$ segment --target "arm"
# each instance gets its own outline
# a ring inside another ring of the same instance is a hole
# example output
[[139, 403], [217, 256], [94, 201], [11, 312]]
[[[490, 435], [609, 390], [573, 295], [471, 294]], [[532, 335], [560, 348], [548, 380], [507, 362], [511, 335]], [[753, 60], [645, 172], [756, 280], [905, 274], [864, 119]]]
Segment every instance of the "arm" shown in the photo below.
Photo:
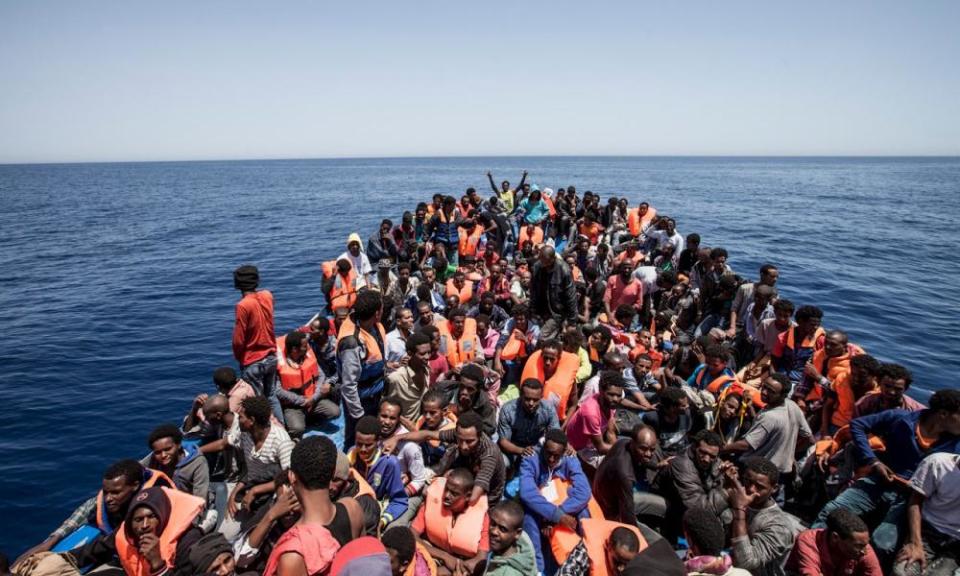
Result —
[[404, 484], [401, 477], [399, 463], [394, 459], [393, 464], [385, 468], [382, 483], [388, 502], [382, 514], [381, 521], [381, 526], [385, 526], [405, 513], [408, 507], [408, 498]]
[[536, 481], [539, 472], [540, 464], [539, 457], [522, 459], [520, 467], [520, 485], [519, 494], [521, 502], [539, 518], [556, 524], [562, 514], [558, 506], [554, 505], [542, 496]]
[[235, 308], [236, 312], [236, 319], [232, 339], [232, 347], [234, 356], [237, 361], [242, 363], [245, 347], [245, 342], [244, 337], [246, 332], [248, 321], [248, 317], [240, 303], [238, 303]]
[[359, 378], [362, 368], [362, 363], [359, 344], [354, 336], [347, 336], [340, 344], [342, 349], [337, 353], [340, 361], [340, 371], [341, 393], [345, 409], [351, 418], [359, 419], [365, 414], [360, 402], [358, 386]]
[[835, 397], [832, 395], [828, 395], [825, 400], [822, 407], [820, 432], [820, 436], [824, 438], [829, 437], [829, 428], [832, 418], [833, 412], [835, 411], [836, 401]]
[[567, 269], [566, 274], [568, 280], [562, 288], [562, 292], [564, 315], [564, 319], [571, 324], [575, 324], [576, 322], [578, 308], [576, 288], [573, 281], [571, 272]]
[[670, 465], [673, 481], [681, 500], [686, 508], [704, 508], [718, 515], [728, 507], [726, 491], [719, 487], [709, 492], [705, 490], [696, 471], [686, 464], [692, 464], [688, 458], [679, 458], [673, 460]]
[[568, 480], [571, 484], [566, 500], [559, 507], [561, 512], [570, 515], [576, 515], [586, 508], [592, 496], [592, 490], [589, 480], [583, 471], [576, 457], [565, 457], [568, 474]]
[[854, 419], [850, 424], [850, 429], [855, 456], [858, 465], [872, 465], [880, 461], [870, 446], [868, 437], [870, 433], [881, 435], [887, 430], [890, 424], [898, 419], [903, 413], [898, 410], [889, 410]]
[[907, 510], [907, 515], [908, 533], [907, 538], [902, 548], [897, 557], [897, 562], [914, 563], [919, 563], [922, 571], [925, 567], [926, 563], [926, 556], [923, 545], [922, 534], [922, 506], [925, 499], [924, 495], [914, 490], [910, 498]]
[[494, 194], [499, 195], [500, 192], [495, 185], [493, 177], [491, 172], [489, 170], [486, 174], [491, 188], [493, 190]]
[[201, 422], [199, 417], [199, 413], [208, 397], [208, 394], [199, 394], [194, 400], [190, 411], [184, 420], [183, 427], [183, 431], [190, 431]]
[[280, 556], [277, 569], [277, 576], [308, 576], [307, 570], [303, 556], [294, 552], [287, 552]]
[[291, 405], [299, 407], [304, 407], [307, 399], [301, 395], [286, 389], [279, 385], [274, 387], [274, 389], [278, 398], [282, 404]]

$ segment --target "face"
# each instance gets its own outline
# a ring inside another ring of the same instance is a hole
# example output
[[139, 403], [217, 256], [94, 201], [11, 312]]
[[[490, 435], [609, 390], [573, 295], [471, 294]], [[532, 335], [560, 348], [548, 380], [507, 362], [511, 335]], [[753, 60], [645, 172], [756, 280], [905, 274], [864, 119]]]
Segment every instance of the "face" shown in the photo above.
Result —
[[960, 435], [960, 412], [956, 413], [950, 413], [944, 410], [937, 413], [940, 418], [942, 428], [948, 433], [954, 435]]
[[378, 416], [381, 428], [381, 434], [385, 437], [392, 436], [399, 424], [400, 411], [400, 407], [390, 404], [385, 403], [380, 405], [380, 410]]
[[461, 315], [453, 317], [451, 321], [452, 325], [452, 333], [455, 338], [459, 338], [463, 333], [465, 327], [465, 323], [466, 317]]
[[803, 333], [810, 334], [814, 332], [819, 328], [821, 324], [821, 318], [812, 317], [801, 321], [797, 321], [798, 326]]
[[546, 251], [540, 253], [538, 257], [540, 264], [545, 270], [549, 270], [553, 268], [555, 261], [555, 255]]
[[449, 310], [457, 307], [459, 303], [459, 298], [456, 294], [452, 294], [447, 297], [445, 301], [447, 309]]
[[901, 402], [907, 387], [905, 379], [895, 379], [885, 376], [880, 379], [880, 385], [883, 396], [884, 403], [888, 406], [899, 406]]
[[770, 286], [774, 286], [778, 279], [779, 275], [779, 271], [776, 269], [771, 269], [765, 274], [761, 275], [760, 282], [763, 284]]
[[710, 469], [718, 457], [720, 448], [717, 446], [713, 446], [705, 442], [700, 442], [696, 447], [694, 451], [694, 463], [699, 470], [704, 471]]
[[706, 365], [708, 370], [711, 375], [717, 375], [721, 373], [726, 367], [726, 362], [724, 359], [716, 357], [707, 357], [706, 360]]
[[441, 340], [441, 336], [438, 330], [431, 335], [431, 353], [435, 353], [439, 351]]
[[488, 325], [486, 321], [478, 320], [477, 323], [477, 331], [479, 335], [485, 335], [488, 331]]
[[827, 356], [827, 357], [834, 358], [843, 355], [846, 351], [846, 342], [835, 334], [829, 334], [824, 342], [824, 350]]
[[360, 244], [356, 242], [351, 242], [348, 246], [348, 250], [352, 256], [357, 257], [360, 253]]
[[652, 361], [647, 358], [640, 358], [635, 362], [634, 366], [636, 375], [641, 378], [645, 377], [650, 371], [652, 367]]
[[552, 348], [545, 348], [541, 351], [545, 374], [553, 374], [558, 364], [560, 354], [559, 350]]
[[552, 470], [560, 464], [565, 452], [566, 446], [556, 442], [550, 441], [546, 441], [542, 448], [543, 456], [548, 468]]
[[427, 342], [426, 344], [417, 345], [415, 353], [410, 360], [413, 367], [416, 369], [427, 365], [431, 354], [431, 345]]
[[741, 402], [737, 396], [728, 396], [720, 406], [719, 413], [719, 418], [723, 421], [727, 421], [735, 417], [739, 410]]
[[153, 460], [158, 463], [161, 467], [166, 468], [175, 465], [179, 454], [180, 448], [171, 437], [157, 439], [151, 445]]
[[461, 454], [473, 454], [478, 448], [480, 443], [479, 436], [479, 431], [475, 428], [466, 428], [456, 427], [456, 435], [457, 447]]
[[623, 388], [619, 386], [611, 386], [605, 391], [601, 391], [600, 401], [604, 410], [608, 410], [616, 408], [620, 403], [623, 393]]
[[522, 287], [526, 288], [530, 287], [531, 277], [530, 273], [525, 271], [526, 272], [521, 273], [519, 277], [520, 277], [520, 282]]
[[501, 510], [492, 510], [489, 514], [489, 541], [490, 551], [496, 554], [503, 553], [515, 544], [521, 533], [522, 529], [522, 524], [519, 519], [508, 514]]
[[792, 316], [792, 312], [785, 310], [779, 310], [775, 309], [775, 325], [781, 330], [785, 330], [790, 324]]
[[325, 344], [329, 337], [327, 331], [321, 329], [321, 324], [317, 321], [315, 321], [310, 323], [310, 332], [309, 337], [311, 341], [317, 342], [321, 344]]
[[631, 273], [631, 269], [629, 264], [625, 263], [619, 267], [619, 273], [622, 280], [627, 281], [629, 280]]
[[680, 399], [677, 405], [666, 407], [663, 413], [664, 417], [670, 421], [674, 421], [687, 411], [689, 407], [688, 399], [685, 397]]
[[753, 504], [758, 508], [764, 506], [777, 490], [778, 486], [772, 483], [769, 478], [752, 470], [748, 470], [744, 476], [743, 485], [748, 495], [754, 496]]
[[458, 394], [458, 404], [463, 408], [467, 408], [471, 407], [479, 391], [479, 383], [469, 379], [463, 378], [460, 383]]
[[369, 462], [375, 454], [377, 447], [377, 439], [376, 435], [370, 434], [363, 434], [358, 431], [355, 435], [355, 448], [359, 457], [366, 462]]
[[421, 406], [421, 412], [424, 419], [424, 423], [425, 427], [432, 430], [439, 428], [443, 420], [443, 411], [440, 402], [434, 401], [423, 402]]
[[408, 331], [412, 329], [414, 322], [412, 311], [406, 308], [402, 308], [400, 312], [398, 313], [396, 321], [397, 326], [403, 329]]
[[422, 307], [419, 307], [420, 318], [419, 320], [420, 324], [425, 326], [433, 324], [433, 313], [429, 303], [425, 303]]
[[290, 349], [289, 354], [290, 359], [296, 362], [300, 362], [305, 358], [307, 351], [308, 347], [308, 343], [306, 339], [301, 341], [300, 345]]
[[779, 382], [771, 378], [767, 378], [762, 383], [760, 389], [761, 400], [762, 400], [764, 404], [772, 404], [776, 405], [783, 401], [785, 394], [783, 385]]
[[655, 455], [658, 443], [656, 435], [647, 431], [644, 431], [639, 433], [637, 438], [630, 441], [629, 449], [633, 462], [638, 465], [644, 465], [652, 461]]
[[523, 409], [529, 414], [535, 414], [539, 408], [542, 400], [543, 393], [543, 389], [532, 389], [528, 387], [521, 387], [521, 400]]
[[857, 560], [861, 558], [865, 555], [869, 545], [869, 532], [854, 532], [849, 539], [843, 539], [837, 534], [830, 533], [830, 541], [834, 550], [838, 552], [841, 557], [851, 560]]
[[408, 281], [411, 275], [411, 270], [405, 267], [398, 270], [398, 279], [404, 282]]
[[139, 482], [128, 484], [127, 480], [124, 476], [120, 476], [112, 479], [104, 479], [102, 482], [102, 489], [104, 496], [105, 505], [109, 513], [114, 514], [120, 511], [129, 501], [133, 494], [139, 490], [140, 486]]
[[436, 279], [436, 272], [432, 268], [424, 270], [424, 278], [427, 283], [430, 284], [434, 283]]
[[386, 549], [390, 559], [391, 572], [392, 576], [401, 576], [405, 571], [408, 565], [404, 564], [401, 564], [397, 551], [388, 547]]
[[716, 272], [721, 272], [725, 269], [726, 257], [721, 255], [714, 259], [713, 260], [713, 267]]
[[147, 534], [157, 534], [160, 523], [160, 519], [151, 509], [144, 506], [139, 506], [133, 513], [131, 519], [131, 528], [134, 535], [137, 539]]
[[442, 498], [443, 506], [455, 513], [461, 513], [467, 508], [469, 491], [462, 481], [456, 478], [449, 478], [445, 484]]
[[391, 227], [389, 224], [383, 223], [382, 225], [381, 223], [380, 231], [382, 235], [386, 235], [390, 233]]
[[490, 266], [490, 275], [492, 279], [497, 279], [501, 276], [502, 272], [502, 268], [499, 264], [495, 264]]
[[255, 421], [248, 416], [242, 405], [237, 413], [239, 427], [244, 431], [249, 432], [254, 429]]
[[612, 546], [609, 541], [605, 545], [605, 551], [608, 567], [612, 573], [617, 574], [624, 572], [626, 565], [636, 557], [637, 553], [630, 551], [623, 547], [616, 547]]
[[222, 552], [207, 569], [206, 574], [213, 574], [217, 576], [229, 576], [235, 573], [235, 561], [232, 552]]

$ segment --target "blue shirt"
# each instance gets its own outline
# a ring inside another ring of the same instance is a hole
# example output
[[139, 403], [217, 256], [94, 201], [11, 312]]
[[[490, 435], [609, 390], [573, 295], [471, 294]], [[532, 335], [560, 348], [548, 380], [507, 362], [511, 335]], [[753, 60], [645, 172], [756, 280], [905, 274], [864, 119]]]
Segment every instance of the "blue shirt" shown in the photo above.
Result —
[[547, 429], [560, 427], [555, 403], [547, 398], [541, 401], [537, 411], [533, 414], [528, 414], [521, 404], [522, 398], [516, 398], [505, 403], [500, 410], [497, 431], [499, 438], [507, 440], [521, 448], [537, 445]]
[[[520, 468], [520, 500], [526, 510], [538, 518], [553, 523], [557, 523], [564, 514], [568, 514], [579, 517], [589, 517], [587, 505], [591, 497], [591, 486], [576, 456], [564, 456], [557, 467], [552, 470], [548, 469], [541, 453], [542, 449], [538, 448], [536, 453], [523, 459]], [[551, 503], [542, 496], [539, 490], [554, 478], [570, 481], [571, 485], [567, 492], [567, 499], [558, 506]]]
[[[900, 477], [909, 480], [922, 459], [931, 454], [941, 452], [960, 453], [960, 438], [943, 433], [936, 443], [927, 451], [922, 450], [917, 441], [916, 431], [918, 423], [923, 414], [931, 413], [929, 409], [913, 412], [896, 408], [851, 420], [850, 428], [858, 465], [869, 465], [879, 460]], [[887, 449], [878, 456], [870, 447], [868, 437], [870, 433], [882, 439]]]

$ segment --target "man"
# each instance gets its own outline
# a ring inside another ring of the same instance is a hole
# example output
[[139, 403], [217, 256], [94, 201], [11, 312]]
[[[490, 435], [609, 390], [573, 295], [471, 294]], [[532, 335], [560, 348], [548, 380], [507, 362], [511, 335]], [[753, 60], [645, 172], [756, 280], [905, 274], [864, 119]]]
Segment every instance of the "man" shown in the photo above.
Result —
[[853, 418], [855, 418], [889, 410], [900, 409], [910, 411], [924, 410], [925, 406], [905, 394], [912, 383], [912, 375], [906, 368], [899, 364], [885, 363], [879, 366], [875, 373], [879, 389], [866, 395], [856, 402]]
[[[459, 382], [455, 398], [455, 403], [459, 419], [469, 413], [477, 414], [482, 420], [482, 432], [489, 436], [493, 436], [497, 427], [497, 411], [486, 391], [486, 371], [481, 365], [471, 363], [463, 366], [457, 378]], [[449, 381], [449, 385], [457, 381]]]
[[[649, 411], [654, 409], [653, 405], [661, 388], [661, 384], [652, 370], [653, 360], [650, 354], [646, 353], [638, 354], [632, 365], [624, 371], [625, 391], [625, 400], [629, 399], [642, 411]], [[622, 402], [623, 407], [629, 406]]]
[[558, 258], [553, 247], [548, 245], [541, 250], [540, 255], [532, 270], [530, 289], [530, 308], [533, 315], [540, 319], [541, 332], [543, 339], [553, 339], [559, 336], [563, 321], [570, 324], [576, 323], [577, 313], [577, 296], [570, 269], [567, 264]]
[[506, 385], [516, 383], [520, 376], [524, 362], [536, 349], [540, 334], [540, 327], [530, 320], [530, 309], [526, 303], [520, 303], [512, 307], [512, 315], [502, 327], [500, 337], [496, 345], [492, 368], [502, 375], [502, 383]]
[[511, 284], [510, 291], [512, 307], [521, 303], [528, 302], [530, 297], [531, 284], [532, 278], [529, 270], [524, 268], [517, 271]]
[[[612, 319], [614, 315], [613, 311], [622, 305], [628, 305], [638, 310], [642, 309], [644, 293], [642, 283], [636, 278], [632, 276], [633, 267], [628, 261], [622, 261], [617, 268], [617, 274], [608, 279], [604, 296], [604, 309], [608, 319]], [[626, 326], [625, 329], [629, 330], [631, 326]]]
[[376, 416], [363, 416], [357, 424], [355, 434], [355, 444], [348, 455], [351, 465], [369, 484], [383, 507], [380, 523], [382, 529], [403, 515], [408, 510], [408, 496], [405, 489], [401, 466], [397, 457], [381, 450], [379, 444], [382, 438], [382, 425]]
[[346, 447], [352, 446], [356, 422], [366, 414], [372, 414], [377, 410], [384, 386], [385, 362], [385, 343], [386, 335], [380, 320], [382, 305], [380, 294], [374, 291], [364, 291], [359, 294], [352, 313], [352, 318], [345, 320], [340, 329], [337, 348], [341, 394], [346, 413], [344, 438]]
[[658, 438], [660, 454], [665, 457], [677, 456], [683, 453], [690, 444], [690, 435], [695, 432], [703, 426], [702, 418], [691, 410], [689, 400], [686, 394], [681, 388], [670, 386], [661, 391], [658, 397], [659, 401], [656, 410], [642, 413], [641, 421], [655, 432]]
[[920, 463], [909, 484], [911, 491], [907, 512], [907, 536], [898, 556], [894, 571], [896, 576], [943, 575], [955, 574], [960, 565], [960, 560], [956, 555], [960, 523], [957, 516], [958, 489], [960, 489], [960, 454], [937, 453], [927, 457]]
[[725, 388], [736, 381], [736, 375], [728, 366], [728, 354], [719, 346], [715, 345], [705, 348], [704, 353], [704, 363], [697, 367], [694, 372], [687, 380], [687, 385], [699, 391], [705, 390], [718, 398]]
[[415, 576], [422, 573], [427, 574], [431, 569], [435, 569], [434, 561], [422, 544], [418, 544], [416, 537], [410, 528], [405, 526], [394, 526], [382, 534], [381, 541], [390, 557], [391, 576]]
[[738, 288], [731, 308], [727, 333], [727, 338], [734, 338], [736, 334], [744, 329], [747, 318], [747, 308], [754, 300], [755, 289], [760, 286], [774, 287], [779, 277], [779, 270], [773, 265], [768, 263], [761, 266], [759, 279], [757, 283], [750, 282], [741, 284]]
[[336, 449], [328, 438], [318, 436], [305, 439], [293, 450], [288, 478], [301, 510], [300, 519], [278, 540], [271, 553], [263, 574], [267, 576], [289, 576], [325, 573], [330, 566], [339, 548], [345, 544], [344, 539], [350, 540], [359, 536], [360, 526], [358, 505], [354, 503], [348, 508], [339, 508], [331, 501], [329, 489], [336, 462]]
[[376, 274], [371, 265], [370, 260], [367, 255], [363, 252], [360, 234], [355, 233], [351, 233], [348, 238], [347, 245], [347, 251], [341, 254], [337, 259], [338, 262], [345, 259], [349, 263], [359, 279], [362, 279], [366, 285], [376, 285]]
[[335, 338], [331, 339], [331, 335], [335, 337], [336, 331], [331, 332], [331, 321], [321, 313], [317, 313], [301, 331], [306, 332], [309, 337], [309, 345], [318, 362], [321, 371], [325, 380], [330, 382], [332, 386], [336, 385], [338, 377], [336, 363], [336, 347]]
[[413, 332], [414, 324], [413, 312], [406, 308], [400, 308], [397, 312], [394, 330], [386, 334], [386, 371], [388, 375], [402, 367], [402, 362], [406, 354], [406, 342], [410, 337]]
[[537, 379], [527, 379], [522, 382], [520, 389], [520, 397], [509, 401], [502, 406], [499, 413], [497, 432], [499, 438], [498, 444], [507, 461], [509, 470], [514, 470], [520, 459], [533, 454], [547, 430], [560, 426], [555, 406], [549, 402], [543, 402], [543, 384]]
[[545, 561], [542, 542], [544, 530], [564, 529], [571, 532], [577, 532], [580, 518], [590, 517], [587, 507], [591, 497], [591, 486], [576, 457], [566, 455], [567, 437], [560, 428], [552, 428], [546, 431], [544, 445], [534, 449], [534, 455], [523, 459], [520, 466], [520, 484], [519, 497], [526, 513], [522, 527], [534, 546], [538, 573], [544, 573]]
[[[856, 465], [871, 467], [870, 475], [861, 478], [830, 502], [821, 510], [814, 528], [823, 528], [826, 518], [834, 509], [844, 508], [858, 515], [882, 519], [871, 534], [874, 547], [884, 564], [892, 559], [900, 539], [907, 498], [906, 487], [918, 465], [928, 455], [942, 452], [955, 454], [960, 452], [960, 390], [949, 389], [936, 392], [930, 399], [930, 408], [920, 411], [890, 410], [854, 419], [850, 425]], [[878, 437], [888, 449], [877, 454], [870, 445], [869, 434]]]
[[515, 501], [510, 500], [499, 503], [488, 511], [488, 534], [489, 554], [486, 559], [485, 576], [529, 576], [535, 573], [536, 565], [533, 545], [530, 538], [523, 530], [525, 516], [523, 508]]
[[392, 233], [393, 227], [392, 221], [388, 219], [383, 219], [380, 225], [379, 230], [368, 239], [366, 252], [368, 259], [372, 262], [380, 262], [385, 259], [394, 262], [398, 259], [400, 252]]
[[732, 555], [734, 566], [748, 570], [755, 576], [772, 576], [784, 574], [784, 563], [793, 546], [801, 527], [795, 518], [781, 510], [773, 497], [779, 490], [779, 471], [777, 466], [765, 458], [746, 459], [742, 478], [733, 467], [726, 469], [726, 478], [730, 486], [728, 500], [732, 513], [731, 535]]
[[406, 303], [411, 297], [415, 297], [418, 288], [420, 284], [420, 280], [411, 274], [411, 265], [407, 262], [401, 262], [397, 267], [397, 279], [386, 292], [386, 296], [391, 298], [395, 302], [402, 305]]
[[702, 430], [693, 437], [693, 442], [684, 453], [672, 459], [659, 480], [660, 491], [668, 502], [669, 513], [667, 517], [675, 521], [668, 523], [668, 528], [679, 529], [678, 521], [686, 510], [698, 508], [707, 510], [728, 524], [729, 518], [727, 494], [723, 486], [722, 468], [728, 465], [720, 462], [719, 457], [722, 440], [714, 431]]
[[788, 376], [792, 386], [802, 386], [805, 365], [811, 360], [815, 351], [823, 346], [824, 334], [821, 324], [823, 313], [821, 309], [815, 306], [806, 305], [799, 308], [795, 315], [797, 325], [789, 328], [778, 336], [778, 341], [771, 354], [771, 362], [774, 369], [778, 372]]
[[[422, 398], [420, 419], [416, 421], [415, 430], [425, 430], [437, 432], [455, 428], [456, 417], [448, 412], [445, 394], [438, 389], [434, 388], [427, 391]], [[421, 442], [420, 446], [424, 456], [424, 462], [426, 466], [432, 467], [439, 463], [446, 451], [446, 446], [437, 440]]]
[[479, 315], [486, 315], [489, 319], [489, 324], [498, 330], [501, 329], [510, 317], [504, 309], [496, 302], [495, 292], [487, 291], [482, 293], [478, 304], [469, 309], [467, 313], [467, 317], [476, 319]]
[[241, 291], [241, 300], [236, 304], [235, 314], [236, 318], [232, 342], [234, 356], [240, 365], [243, 379], [252, 385], [269, 399], [274, 413], [281, 422], [283, 417], [281, 408], [273, 388], [276, 377], [276, 344], [274, 332], [273, 294], [268, 290], [257, 290], [259, 282], [259, 273], [257, 267], [245, 264], [234, 271], [234, 280], [235, 288]]
[[752, 301], [748, 303], [743, 320], [743, 328], [738, 330], [735, 340], [736, 358], [739, 365], [745, 365], [755, 358], [758, 348], [764, 344], [759, 340], [760, 328], [764, 321], [775, 318], [774, 304], [777, 299], [778, 294], [775, 288], [765, 285], [759, 285], [754, 289]]
[[[641, 547], [641, 539], [635, 529], [628, 526], [600, 520], [588, 519], [585, 523], [583, 540], [575, 547], [558, 571], [556, 576], [581, 576], [586, 574], [601, 575], [614, 575], [622, 573], [628, 564], [637, 557]], [[587, 524], [596, 524], [599, 529], [589, 529]]]
[[[829, 403], [824, 403], [824, 420], [829, 415], [830, 424], [837, 428], [845, 426], [855, 417], [860, 417], [857, 413], [857, 406], [861, 400], [870, 395], [877, 390], [877, 377], [880, 372], [881, 364], [874, 358], [867, 354], [858, 354], [848, 360], [849, 371], [846, 376], [831, 384], [827, 399]], [[918, 410], [924, 407], [918, 403]], [[871, 413], [879, 410], [873, 409]]]
[[[213, 373], [213, 382], [219, 393], [228, 398], [231, 412], [237, 412], [243, 399], [257, 394], [256, 390], [248, 383], [243, 379], [238, 377], [234, 369], [228, 366], [224, 366], [216, 369]], [[207, 394], [200, 394], [195, 400], [194, 405], [199, 412], [207, 398]], [[186, 431], [191, 427], [185, 426]]]
[[429, 361], [431, 352], [430, 339], [425, 333], [414, 333], [405, 340], [405, 354], [408, 360], [405, 366], [401, 366], [389, 374], [386, 379], [386, 386], [389, 396], [393, 398], [400, 403], [402, 416], [411, 421], [416, 421], [420, 416], [422, 399], [429, 386]]
[[498, 502], [502, 497], [505, 484], [505, 468], [500, 450], [487, 434], [482, 432], [482, 421], [477, 413], [469, 413], [459, 417], [455, 429], [437, 431], [421, 430], [395, 436], [384, 443], [383, 451], [393, 454], [399, 441], [423, 442], [429, 440], [438, 440], [442, 443], [450, 444], [439, 463], [432, 468], [436, 475], [441, 476], [455, 468], [465, 468], [475, 474], [475, 480], [470, 496], [470, 503], [475, 505], [484, 495], [490, 503]]
[[761, 321], [754, 337], [754, 359], [758, 360], [764, 356], [771, 354], [779, 342], [780, 335], [795, 325], [792, 319], [794, 311], [794, 304], [788, 299], [778, 299], [773, 305], [774, 317], [766, 319]]
[[827, 517], [826, 528], [806, 530], [800, 533], [786, 564], [787, 573], [802, 576], [819, 576], [825, 574], [837, 574], [861, 576], [881, 576], [883, 573], [876, 555], [869, 544], [870, 536], [868, 527], [859, 517], [846, 510], [836, 509]]
[[798, 441], [802, 441], [801, 448], [812, 440], [812, 432], [801, 410], [787, 395], [790, 389], [790, 382], [784, 374], [772, 374], [763, 381], [760, 388], [761, 399], [765, 406], [759, 413], [752, 425], [743, 438], [729, 443], [720, 451], [724, 454], [741, 454], [745, 457], [761, 457], [773, 462], [782, 475], [789, 477], [794, 473], [795, 463], [795, 454], [798, 448]]
[[678, 260], [678, 271], [689, 277], [692, 269], [696, 261], [700, 246], [701, 238], [699, 234], [695, 233], [691, 233], [686, 236], [685, 248], [680, 252]]
[[[650, 520], [661, 520], [666, 512], [666, 502], [663, 497], [652, 492], [656, 473], [661, 467], [656, 460], [658, 444], [656, 433], [649, 427], [640, 423], [630, 433], [629, 437], [616, 442], [596, 472], [593, 482], [593, 494], [607, 519], [612, 520], [633, 526], [638, 524], [638, 517]], [[645, 525], [641, 530], [648, 530]]]
[[[488, 275], [479, 284], [478, 289], [481, 299], [481, 303], [483, 303], [483, 298], [488, 294], [492, 295], [494, 305], [504, 311], [508, 310], [513, 305], [510, 296], [510, 284], [503, 272], [503, 266], [498, 263], [490, 265]], [[498, 328], [502, 326], [498, 312], [488, 312], [493, 322]]]
[[684, 565], [687, 575], [698, 576], [706, 574], [714, 574], [724, 576], [750, 576], [750, 572], [746, 570], [732, 566], [732, 558], [724, 551], [726, 536], [724, 526], [720, 519], [712, 511], [702, 508], [691, 508], [684, 513], [682, 519], [683, 535], [687, 542], [688, 549]]
[[438, 477], [430, 484], [424, 504], [419, 510], [411, 528], [432, 557], [438, 562], [437, 575], [458, 575], [463, 573], [472, 574], [489, 550], [489, 522], [487, 502], [485, 496], [471, 503], [471, 494], [475, 493], [475, 477], [467, 468], [453, 468], [446, 477]]
[[173, 425], [161, 425], [150, 433], [147, 444], [152, 453], [139, 462], [146, 468], [161, 472], [172, 479], [177, 489], [206, 500], [208, 494], [210, 479], [208, 463], [198, 448], [193, 445], [184, 447], [182, 443], [183, 435], [179, 428]]
[[467, 317], [466, 309], [458, 306], [450, 310], [447, 321], [441, 322], [439, 327], [441, 331], [441, 352], [446, 355], [449, 365], [455, 369], [475, 360], [482, 362], [484, 358], [483, 348], [477, 333], [475, 319]]
[[439, 211], [432, 215], [425, 227], [426, 234], [430, 237], [430, 241], [435, 245], [440, 244], [444, 246], [449, 263], [456, 266], [458, 262], [459, 238], [460, 238], [459, 229], [463, 224], [463, 218], [457, 206], [456, 198], [450, 196], [445, 196]]
[[583, 463], [591, 470], [596, 470], [603, 458], [612, 448], [617, 438], [615, 412], [622, 398], [624, 384], [622, 374], [617, 371], [605, 371], [600, 374], [599, 392], [584, 401], [570, 417], [566, 425], [566, 430], [571, 448], [575, 450]]
[[293, 331], [278, 339], [278, 351], [277, 372], [279, 384], [276, 391], [282, 407], [287, 428], [292, 438], [298, 439], [303, 436], [307, 426], [338, 418], [340, 414], [339, 402], [332, 397], [332, 385], [325, 380], [321, 380], [318, 360], [309, 345], [307, 335], [299, 331]]
[[[413, 442], [400, 442], [397, 448], [396, 455], [399, 462], [406, 492], [411, 497], [418, 495], [428, 480], [427, 470], [424, 465], [423, 454], [419, 446]], [[399, 402], [389, 397], [382, 400], [379, 408], [378, 419], [380, 426], [380, 440], [385, 440], [408, 431], [400, 422], [401, 407]]]

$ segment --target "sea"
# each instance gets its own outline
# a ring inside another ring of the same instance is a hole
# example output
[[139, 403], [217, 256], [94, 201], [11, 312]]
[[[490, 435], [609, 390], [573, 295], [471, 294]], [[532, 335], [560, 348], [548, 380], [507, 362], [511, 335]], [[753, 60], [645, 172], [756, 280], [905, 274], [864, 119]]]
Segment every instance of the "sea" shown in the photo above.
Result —
[[235, 363], [230, 349], [234, 307], [239, 295], [232, 285], [232, 269], [249, 262], [261, 268], [261, 286], [274, 292], [278, 333], [302, 324], [322, 307], [320, 262], [340, 255], [352, 231], [367, 239], [385, 216], [394, 220], [437, 192], [461, 196], [469, 186], [489, 196], [486, 171], [516, 184], [525, 169], [532, 184], [555, 189], [574, 184], [579, 191], [628, 198], [632, 207], [643, 200], [676, 219], [681, 234], [700, 233], [704, 245], [726, 247], [730, 265], [743, 276], [755, 279], [759, 266], [770, 261], [780, 269], [779, 293], [798, 305], [816, 304], [824, 310], [823, 325], [844, 330], [876, 358], [904, 363], [915, 375], [910, 394], [924, 401], [937, 389], [954, 386], [960, 370], [960, 158], [488, 157], [18, 165], [0, 165], [0, 550], [12, 558], [45, 538], [77, 505], [97, 492], [103, 469], [117, 459], [147, 454], [146, 436], [157, 424], [181, 421], [196, 393], [211, 392], [213, 369]]

